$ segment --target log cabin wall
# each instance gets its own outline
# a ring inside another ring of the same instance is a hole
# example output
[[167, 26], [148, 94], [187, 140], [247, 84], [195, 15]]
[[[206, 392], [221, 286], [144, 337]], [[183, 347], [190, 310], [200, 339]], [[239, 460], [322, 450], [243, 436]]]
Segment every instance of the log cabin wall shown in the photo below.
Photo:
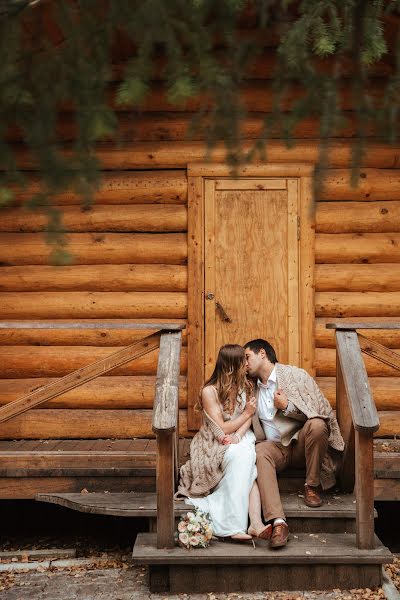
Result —
[[[119, 117], [120, 146], [107, 141], [98, 146], [98, 156], [104, 170], [104, 182], [92, 210], [80, 210], [79, 199], [67, 192], [57, 199], [63, 210], [71, 251], [76, 259], [70, 267], [48, 266], [49, 251], [42, 234], [44, 218], [14, 209], [2, 210], [0, 225], [0, 319], [61, 319], [186, 320], [187, 314], [187, 226], [187, 163], [204, 160], [205, 148], [199, 134], [187, 139], [187, 126], [199, 103], [195, 100], [179, 110], [168, 105], [158, 81], [139, 118], [121, 110]], [[317, 381], [334, 406], [335, 402], [335, 353], [333, 332], [325, 330], [324, 323], [341, 318], [388, 320], [400, 318], [400, 174], [396, 167], [399, 149], [382, 146], [371, 141], [371, 148], [365, 155], [358, 188], [353, 189], [349, 182], [350, 140], [354, 133], [351, 111], [351, 96], [344, 80], [343, 102], [348, 112], [348, 124], [333, 138], [324, 186], [316, 202], [316, 262], [315, 283], [316, 303], [315, 358]], [[0, 439], [151, 437], [151, 412], [157, 356], [156, 352], [1, 425]], [[53, 379], [111, 353], [115, 347], [130, 344], [138, 333], [105, 330], [97, 331], [44, 331], [22, 330], [0, 331], [0, 403], [5, 403]], [[396, 434], [400, 429], [400, 380], [392, 369], [366, 358], [381, 422], [379, 436]], [[243, 139], [251, 140], [258, 135], [263, 117], [272, 109], [272, 96], [259, 81], [269, 75], [274, 59], [271, 49], [256, 64], [242, 90], [250, 112], [243, 126]], [[307, 119], [294, 132], [298, 143], [289, 150], [280, 138], [270, 144], [268, 158], [270, 162], [315, 162], [318, 157], [318, 123]], [[180, 404], [181, 408], [181, 432], [186, 435], [186, 388], [187, 356], [184, 347], [182, 355]], [[20, 147], [20, 164], [31, 173], [31, 188], [20, 193], [20, 202], [39, 187], [32, 158]], [[71, 114], [65, 112], [60, 119], [59, 136], [67, 148], [75, 136]], [[400, 333], [377, 332], [368, 334], [393, 348], [400, 348]], [[373, 89], [375, 94], [381, 94], [382, 79], [389, 71], [382, 65], [377, 68]], [[217, 148], [212, 158], [223, 163], [224, 149]], [[19, 132], [10, 130], [10, 141], [19, 142]], [[283, 108], [290, 111], [292, 97]]]

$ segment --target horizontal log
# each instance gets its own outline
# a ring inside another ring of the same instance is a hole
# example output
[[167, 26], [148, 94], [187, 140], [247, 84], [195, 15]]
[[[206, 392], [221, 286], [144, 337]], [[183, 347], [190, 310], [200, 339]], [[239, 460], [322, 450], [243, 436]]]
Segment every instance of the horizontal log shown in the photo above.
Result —
[[[224, 162], [226, 158], [226, 147], [222, 144], [218, 144], [210, 153], [203, 141], [175, 142], [171, 149], [171, 142], [151, 142], [127, 143], [120, 146], [110, 142], [99, 143], [96, 147], [96, 154], [102, 168], [106, 170], [153, 169], [186, 168], [189, 163], [209, 161]], [[320, 145], [319, 138], [308, 140], [298, 140], [289, 148], [282, 140], [271, 140], [268, 146], [268, 161], [273, 162], [304, 162], [317, 163], [319, 159]], [[361, 159], [361, 167], [388, 168], [394, 169], [399, 161], [400, 147], [370, 141]], [[352, 145], [350, 141], [345, 139], [336, 139], [330, 144], [325, 163], [328, 168], [338, 168], [347, 167], [352, 164]], [[28, 150], [22, 145], [17, 148], [18, 166], [21, 170], [38, 170], [38, 165]], [[67, 157], [71, 155], [71, 144], [58, 145], [60, 149]], [[243, 152], [253, 148], [253, 141], [243, 139], [242, 146]], [[117, 204], [123, 203], [118, 200]]]
[[[187, 231], [187, 212], [186, 207], [181, 205], [159, 204], [151, 205], [146, 204], [124, 205], [100, 205], [96, 203], [88, 209], [80, 208], [76, 206], [64, 207], [62, 211], [62, 224], [66, 231], [75, 232], [182, 232]], [[19, 207], [15, 209], [3, 209], [0, 224], [0, 232], [34, 232], [45, 231], [48, 223], [48, 218], [46, 214], [22, 212]]]
[[[187, 179], [185, 170], [151, 171], [119, 171], [120, 167], [116, 166], [113, 173], [102, 173], [100, 188], [94, 193], [94, 203], [103, 205], [158, 204], [186, 204], [187, 198]], [[40, 178], [28, 174], [26, 187], [15, 189], [17, 201], [22, 202], [30, 200], [32, 196], [43, 191], [42, 184]], [[81, 205], [81, 197], [69, 189], [56, 195], [54, 202], [58, 205]]]
[[[362, 321], [365, 322], [377, 322], [376, 316], [370, 317], [364, 317], [354, 316], [343, 319], [330, 317], [322, 317], [316, 319], [315, 332], [315, 342], [317, 347], [335, 348], [335, 330], [325, 328], [326, 323], [349, 321], [354, 323]], [[390, 348], [400, 348], [400, 330], [372, 330], [360, 329], [359, 332], [374, 341], [376, 341]], [[383, 324], [386, 322], [393, 322], [394, 317], [379, 317], [379, 322]]]
[[[400, 377], [370, 377], [369, 382], [375, 403], [378, 411], [393, 410], [400, 410]], [[335, 377], [318, 377], [317, 382], [322, 392], [334, 408], [336, 407], [336, 381]]]
[[315, 255], [317, 263], [396, 263], [400, 262], [400, 233], [376, 233], [334, 234], [316, 234], [316, 244]]
[[[244, 79], [271, 79], [273, 73], [277, 66], [277, 57], [276, 48], [264, 48], [262, 52], [250, 61], [243, 75]], [[329, 57], [319, 58], [314, 56], [312, 57], [314, 68], [318, 73], [333, 74], [338, 70], [343, 77], [349, 77], [355, 73], [355, 65], [351, 57], [341, 56], [339, 64], [334, 60]], [[393, 73], [393, 66], [383, 61], [380, 61], [369, 66], [369, 74], [374, 77], [385, 76]], [[152, 80], [159, 81], [165, 80], [166, 76], [165, 68], [166, 62], [163, 57], [156, 57], [153, 62], [154, 67], [152, 74]], [[112, 65], [112, 69], [109, 77], [109, 81], [122, 81], [130, 62], [126, 61], [117, 63]], [[216, 59], [223, 61], [226, 56], [224, 52], [217, 48], [212, 52]]]
[[346, 233], [367, 232], [371, 233], [376, 232], [400, 232], [400, 201], [382, 201], [380, 202], [321, 202], [317, 204], [316, 217], [316, 231], [320, 233]]
[[114, 318], [140, 319], [161, 317], [184, 319], [187, 315], [187, 294], [182, 292], [45, 292], [1, 292], [0, 297], [0, 319], [61, 319], [88, 318], [101, 319]]
[[400, 269], [391, 263], [383, 264], [350, 264], [315, 264], [315, 287], [316, 291], [332, 291], [365, 292], [369, 291], [374, 292], [389, 292], [400, 291]]
[[[71, 439], [82, 438], [86, 439], [107, 438], [150, 438], [154, 437], [151, 427], [152, 417], [152, 410], [95, 410], [73, 409], [69, 410], [45, 409], [34, 409], [2, 424], [0, 431], [0, 439], [43, 439], [50, 438]], [[181, 436], [190, 437], [187, 429], [186, 410], [180, 410], [179, 423]]]
[[[111, 355], [117, 349], [110, 347], [85, 347], [81, 346], [71, 347], [41, 347], [19, 346], [0, 347], [0, 378], [5, 378], [60, 377]], [[155, 375], [157, 370], [158, 350], [150, 353], [112, 371], [110, 375]], [[187, 374], [187, 349], [183, 347], [181, 355], [181, 375]]]
[[347, 169], [335, 169], [327, 171], [324, 176], [322, 186], [318, 194], [318, 201], [329, 201], [348, 200], [361, 201], [400, 200], [400, 174], [398, 169], [392, 169], [390, 167], [383, 170], [371, 168], [362, 169], [358, 175], [356, 188], [351, 185], [351, 170]]
[[28, 270], [25, 266], [1, 267], [0, 291], [17, 291], [26, 292], [33, 291], [37, 292], [46, 291], [98, 291], [104, 292], [143, 291], [154, 292], [163, 291], [167, 292], [180, 291], [187, 291], [187, 265], [146, 264], [121, 264], [117, 265], [103, 264], [99, 265], [46, 266], [36, 265], [30, 266]]
[[[155, 113], [137, 113], [135, 118], [131, 115], [119, 112], [115, 133], [103, 138], [103, 140], [117, 139], [119, 143], [150, 141], [173, 141], [202, 140], [206, 139], [208, 119], [205, 119], [201, 128], [196, 128], [192, 126], [193, 113]], [[271, 113], [261, 113], [253, 112], [240, 122], [240, 136], [244, 139], [256, 139], [262, 135], [265, 119], [271, 119]], [[77, 136], [77, 125], [74, 115], [70, 113], [61, 113], [56, 128], [56, 139], [60, 142], [69, 142], [75, 140]], [[311, 117], [302, 119], [293, 129], [293, 138], [317, 138], [320, 131], [320, 119]], [[357, 128], [353, 111], [344, 111], [345, 120], [343, 125], [339, 127], [333, 132], [331, 137], [340, 137], [347, 138], [356, 136]], [[23, 141], [24, 133], [21, 129], [10, 128], [7, 133], [7, 140], [14, 143]], [[269, 133], [269, 139], [284, 137], [281, 128], [277, 125], [270, 128]], [[371, 128], [366, 132], [366, 136], [373, 136], [375, 131]], [[285, 113], [289, 117], [290, 113]]]
[[361, 316], [375, 316], [377, 322], [381, 316], [388, 316], [399, 317], [400, 313], [399, 292], [317, 292], [315, 295], [315, 313], [317, 317], [321, 317], [330, 316], [334, 317]]
[[[56, 408], [65, 409], [69, 408], [92, 409], [152, 409], [155, 393], [156, 376], [111, 376], [98, 378], [87, 383], [41, 405], [39, 409]], [[45, 385], [55, 382], [56, 378], [33, 378], [29, 379], [6, 379], [0, 380], [0, 406], [24, 396]], [[184, 409], [187, 405], [187, 378], [181, 375], [179, 391], [179, 406]]]
[[[146, 97], [140, 107], [141, 112], [146, 113], [171, 111], [176, 112], [195, 112], [201, 109], [213, 107], [213, 98], [207, 95], [200, 94], [190, 98], [180, 105], [173, 105], [167, 100], [166, 87], [162, 82], [152, 82], [150, 92]], [[276, 94], [270, 81], [251, 80], [246, 82], [238, 88], [238, 95], [241, 103], [245, 105], [248, 112], [273, 112], [276, 99]], [[288, 89], [286, 93], [279, 96], [279, 106], [281, 111], [287, 111], [292, 110], [296, 102], [306, 97], [306, 91], [303, 85], [293, 84]], [[347, 80], [338, 84], [338, 98], [342, 110], [352, 110], [354, 106], [354, 94], [351, 83]], [[131, 103], [126, 105], [117, 105], [115, 99], [118, 88], [117, 84], [109, 84], [106, 94], [107, 102], [118, 112], [131, 112], [139, 108]], [[369, 93], [371, 100], [377, 102], [382, 98], [385, 88], [385, 82], [381, 79], [377, 79], [370, 82]], [[66, 103], [61, 107], [62, 112], [71, 110], [71, 106]]]
[[[67, 244], [66, 248], [73, 256], [74, 264], [125, 264], [130, 263], [185, 264], [187, 259], [187, 235], [182, 233], [156, 234], [76, 233], [66, 235]], [[0, 237], [0, 264], [5, 266], [47, 264], [49, 260], [51, 249], [41, 234], [27, 233], [3, 233]]]
[[[315, 353], [315, 363], [316, 373], [318, 377], [333, 377], [336, 373], [336, 349], [320, 348], [316, 348]], [[368, 375], [370, 377], [398, 377], [398, 371], [370, 357], [363, 354], [364, 362], [366, 366]], [[396, 349], [398, 353], [400, 351]]]
[[[108, 325], [103, 328], [95, 329], [48, 329], [26, 328], [0, 328], [0, 345], [61, 346], [126, 346], [152, 333], [151, 329], [141, 329], [137, 330], [129, 329], [125, 330], [119, 329], [112, 329]], [[179, 323], [186, 326], [186, 320], [161, 318], [156, 321], [164, 323]], [[182, 330], [182, 344], [187, 346], [187, 329]], [[130, 323], [140, 323], [139, 319], [132, 320], [128, 319], [123, 319], [123, 324]], [[74, 319], [73, 324], [87, 323], [87, 319]], [[90, 319], [89, 322], [101, 325], [102, 320], [95, 320]], [[63, 323], [71, 323], [71, 321], [65, 321], [60, 319], [56, 322]], [[120, 324], [122, 319], [117, 319], [114, 324]], [[154, 319], [145, 319], [146, 322], [154, 322]], [[107, 323], [113, 323], [112, 318], [104, 322]]]
[[[243, 75], [244, 79], [271, 79], [274, 71], [278, 65], [276, 48], [264, 48], [262, 52], [258, 55], [253, 57], [249, 63]], [[355, 74], [356, 68], [354, 62], [350, 56], [341, 56], [339, 64], [337, 56], [334, 60], [328, 56], [321, 59], [314, 55], [312, 58], [314, 68], [318, 73], [333, 74], [338, 70], [344, 78]], [[393, 73], [393, 65], [382, 61], [369, 65], [369, 74], [374, 77], [385, 76]], [[166, 62], [163, 57], [156, 57], [153, 62], [152, 80], [161, 81], [166, 79], [166, 74], [165, 70]], [[116, 63], [112, 65], [112, 69], [109, 77], [109, 81], [122, 81], [129, 65], [129, 61]], [[216, 59], [223, 62], [226, 56], [225, 52], [220, 49], [216, 48], [213, 53]], [[265, 35], [262, 40], [263, 46], [265, 41]]]
[[389, 437], [398, 436], [400, 429], [400, 411], [382, 411], [378, 414], [380, 422], [380, 427], [374, 436], [380, 438], [385, 437]]

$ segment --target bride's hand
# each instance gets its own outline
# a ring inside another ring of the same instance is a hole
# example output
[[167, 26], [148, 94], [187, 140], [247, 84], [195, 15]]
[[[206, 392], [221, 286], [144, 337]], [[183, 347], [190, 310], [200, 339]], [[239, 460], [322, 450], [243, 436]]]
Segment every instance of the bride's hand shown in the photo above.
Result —
[[246, 400], [246, 405], [244, 411], [245, 412], [250, 416], [253, 416], [256, 411], [257, 403], [257, 401], [255, 397], [253, 395], [247, 402]]
[[222, 438], [220, 438], [220, 443], [224, 445], [235, 444], [239, 443], [240, 441], [240, 437], [238, 436], [239, 435], [234, 433], [232, 434], [228, 434], [226, 435]]

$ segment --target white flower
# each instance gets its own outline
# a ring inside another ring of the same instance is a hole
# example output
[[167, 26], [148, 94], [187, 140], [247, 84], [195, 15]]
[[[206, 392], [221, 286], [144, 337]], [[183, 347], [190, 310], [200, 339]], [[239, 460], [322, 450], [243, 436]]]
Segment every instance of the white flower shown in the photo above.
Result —
[[183, 545], [187, 546], [189, 542], [189, 535], [186, 533], [180, 533], [179, 536], [179, 540]]
[[186, 516], [188, 520], [190, 520], [194, 518], [195, 516], [195, 514], [193, 512], [189, 511]]

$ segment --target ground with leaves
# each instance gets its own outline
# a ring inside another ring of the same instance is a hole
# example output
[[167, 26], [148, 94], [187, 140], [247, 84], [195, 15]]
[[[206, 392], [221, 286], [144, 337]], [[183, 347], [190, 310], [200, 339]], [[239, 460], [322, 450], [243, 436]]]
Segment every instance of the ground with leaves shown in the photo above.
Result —
[[[237, 593], [179, 594], [151, 594], [148, 588], [146, 567], [132, 566], [129, 556], [103, 553], [94, 560], [91, 566], [76, 566], [65, 569], [57, 569], [45, 570], [39, 567], [35, 572], [0, 574], [0, 593], [2, 600], [74, 600], [138, 600], [142, 599], [157, 600], [291, 600], [384, 600], [385, 596], [381, 588], [369, 589], [318, 591]], [[388, 566], [388, 572], [399, 587], [400, 582], [399, 573], [400, 561], [396, 558], [396, 564]]]

